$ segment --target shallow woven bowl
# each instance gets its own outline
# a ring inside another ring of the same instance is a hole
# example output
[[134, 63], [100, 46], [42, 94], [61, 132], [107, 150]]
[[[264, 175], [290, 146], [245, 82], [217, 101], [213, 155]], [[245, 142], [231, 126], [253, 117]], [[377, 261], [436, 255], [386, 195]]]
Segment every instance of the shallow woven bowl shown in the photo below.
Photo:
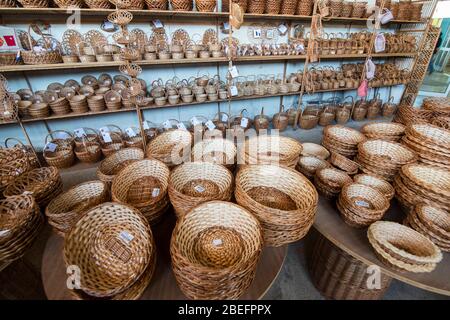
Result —
[[437, 195], [441, 197], [443, 201], [450, 201], [450, 171], [440, 168], [432, 166], [420, 164], [410, 164], [402, 167], [401, 170], [401, 176], [406, 178], [419, 188], [426, 192], [430, 192]]
[[189, 131], [183, 130], [171, 130], [162, 133], [157, 136], [147, 145], [146, 154], [147, 157], [158, 159], [166, 164], [170, 167], [177, 165], [188, 159], [189, 160], [192, 142], [192, 135]]
[[325, 168], [330, 167], [330, 165], [327, 161], [320, 158], [317, 158], [313, 156], [300, 156], [296, 168], [296, 170], [300, 172], [309, 178], [313, 177], [318, 169], [322, 169]]
[[91, 209], [80, 219], [66, 236], [64, 244], [64, 259], [67, 266], [74, 265], [78, 266], [81, 272], [80, 289], [89, 295], [96, 297], [108, 297], [122, 292], [131, 286], [144, 272], [150, 263], [154, 263], [152, 259], [155, 247], [151, 230], [149, 225], [143, 216], [136, 210], [128, 206], [116, 203], [104, 203]]
[[330, 152], [324, 147], [318, 144], [312, 143], [302, 143], [302, 147], [303, 147], [301, 154], [303, 156], [311, 156], [322, 159], [326, 160], [330, 155]]
[[354, 182], [361, 184], [363, 184], [378, 190], [379, 191], [385, 195], [388, 200], [390, 200], [394, 197], [395, 191], [391, 184], [388, 182], [378, 177], [372, 175], [366, 174], [358, 174], [353, 177]]
[[376, 139], [377, 140], [369, 140], [362, 143], [358, 145], [358, 156], [374, 162], [378, 162], [380, 166], [392, 164], [395, 165], [402, 165], [417, 161], [417, 156], [414, 152], [402, 145], [398, 143]]
[[319, 169], [316, 173], [316, 178], [320, 180], [320, 182], [321, 182], [327, 186], [340, 189], [343, 185], [352, 181], [351, 177], [346, 173], [338, 169], [334, 168], [322, 168], [324, 169]]
[[236, 147], [233, 142], [227, 139], [215, 139], [206, 140], [196, 143], [192, 149], [191, 156], [193, 161], [211, 162], [224, 165], [229, 168], [233, 167], [236, 161]]
[[440, 238], [445, 241], [450, 242], [450, 215], [443, 209], [433, 206], [424, 204], [420, 204], [415, 206], [414, 210], [420, 220], [432, 234], [436, 235], [436, 238]]
[[405, 134], [405, 126], [398, 123], [388, 122], [386, 123], [370, 123], [366, 124], [361, 128], [361, 132], [366, 135], [395, 136], [400, 136]]
[[367, 216], [374, 215], [378, 216], [378, 213], [384, 213], [389, 207], [389, 203], [382, 193], [376, 189], [369, 186], [357, 183], [352, 182], [343, 186], [340, 195], [341, 205], [345, 205], [345, 207], [350, 209], [359, 213], [363, 216]]
[[411, 135], [420, 140], [424, 142], [428, 142], [442, 147], [450, 150], [450, 131], [440, 127], [429, 124], [412, 124], [406, 131], [407, 135]]
[[188, 298], [195, 299], [238, 299], [250, 285], [255, 275], [256, 267], [262, 248], [262, 232], [261, 227], [256, 218], [249, 212], [243, 208], [233, 203], [220, 201], [210, 201], [197, 206], [187, 214], [178, 220], [172, 235], [170, 250], [171, 254], [173, 270], [179, 287]]
[[359, 168], [359, 164], [356, 162], [351, 160], [344, 156], [334, 152], [332, 152], [330, 160], [331, 164], [340, 169], [346, 172], [351, 175], [357, 173]]
[[126, 148], [117, 151], [105, 159], [101, 162], [97, 169], [97, 175], [100, 180], [109, 183], [111, 183], [115, 175], [122, 169], [127, 165], [135, 161], [144, 159], [144, 153], [142, 149], [138, 148]]
[[324, 139], [329, 138], [334, 141], [336, 141], [342, 144], [350, 146], [355, 146], [360, 143], [366, 140], [365, 136], [357, 130], [347, 127], [340, 125], [332, 125], [324, 128]]

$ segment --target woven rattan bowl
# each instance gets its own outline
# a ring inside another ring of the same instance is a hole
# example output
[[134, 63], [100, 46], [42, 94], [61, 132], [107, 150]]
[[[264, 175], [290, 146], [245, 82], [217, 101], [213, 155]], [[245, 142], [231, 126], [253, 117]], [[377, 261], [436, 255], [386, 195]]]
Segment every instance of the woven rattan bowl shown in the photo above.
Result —
[[144, 153], [142, 149], [136, 148], [126, 148], [118, 151], [114, 153], [110, 156], [103, 160], [100, 164], [97, 170], [97, 175], [100, 180], [110, 184], [117, 173], [126, 166], [132, 162], [144, 159]]
[[236, 147], [232, 141], [226, 139], [222, 139], [212, 139], [204, 140], [200, 142], [196, 143], [192, 149], [191, 156], [193, 161], [212, 162], [212, 163], [221, 164], [231, 169], [234, 165], [236, 161]]
[[333, 199], [337, 195], [339, 194], [343, 186], [347, 183], [351, 183], [352, 181], [351, 177], [345, 172], [335, 168], [324, 168], [316, 171], [316, 174], [314, 178], [314, 183], [318, 191], [324, 196], [329, 199]]
[[325, 168], [330, 167], [330, 165], [327, 161], [320, 158], [317, 158], [313, 156], [300, 156], [298, 162], [296, 166], [296, 170], [300, 172], [304, 175], [309, 178], [313, 178], [317, 170]]
[[147, 219], [150, 223], [154, 223], [158, 222], [162, 215], [166, 210], [169, 204], [168, 193], [167, 195], [170, 171], [168, 167], [161, 161], [154, 159], [144, 159], [130, 164], [123, 169], [114, 177], [111, 188], [112, 200], [127, 204], [139, 210]]
[[404, 183], [414, 191], [414, 190], [432, 199], [434, 198], [442, 202], [450, 203], [450, 171], [437, 167], [419, 164], [412, 164], [401, 167], [401, 175]]
[[344, 156], [334, 152], [332, 152], [331, 155], [330, 160], [331, 164], [340, 169], [344, 171], [350, 175], [356, 174], [357, 173], [359, 168], [359, 164], [358, 163], [351, 160]]
[[450, 150], [450, 131], [430, 124], [412, 124], [406, 131], [408, 135], [411, 135], [420, 140], [434, 144]]
[[361, 132], [369, 139], [379, 139], [393, 141], [399, 141], [401, 137], [405, 134], [405, 126], [401, 124], [397, 123], [389, 122], [383, 122], [381, 123], [370, 123], [366, 124], [361, 128]]
[[89, 181], [75, 186], [53, 199], [46, 208], [45, 213], [49, 222], [59, 234], [63, 235], [71, 229], [72, 227], [87, 210], [97, 205], [109, 200], [109, 187], [105, 182], [99, 181]]
[[238, 204], [246, 208], [256, 216], [263, 226], [264, 234], [264, 241], [267, 246], [279, 246], [299, 240], [307, 233], [313, 222], [317, 206], [318, 198], [318, 194], [311, 182], [301, 174], [293, 169], [284, 166], [266, 165], [252, 165], [243, 167], [240, 169], [236, 177], [235, 197]]
[[303, 147], [301, 154], [303, 156], [311, 156], [322, 159], [326, 160], [330, 155], [330, 152], [324, 147], [318, 144], [312, 143], [302, 143], [302, 147]]
[[230, 201], [233, 190], [233, 176], [229, 170], [222, 166], [217, 164], [205, 162], [189, 162], [176, 167], [172, 172], [170, 176], [169, 187], [169, 196], [172, 204], [178, 217], [182, 216], [198, 205], [206, 201], [217, 200]]
[[188, 298], [195, 299], [238, 299], [250, 285], [255, 275], [256, 267], [262, 248], [262, 230], [256, 218], [249, 212], [243, 208], [233, 203], [220, 201], [210, 201], [196, 207], [178, 221], [172, 235], [170, 250], [171, 254], [173, 270], [179, 287]]
[[162, 133], [155, 137], [147, 146], [146, 155], [150, 158], [154, 158], [160, 160], [170, 167], [177, 165], [189, 159], [192, 142], [192, 135], [189, 131], [183, 130], [171, 130]]
[[91, 209], [80, 219], [66, 236], [64, 244], [64, 259], [67, 266], [74, 265], [78, 266], [82, 275], [80, 279], [80, 289], [90, 296], [99, 297], [111, 297], [124, 291], [135, 283], [138, 278], [144, 273], [149, 264], [155, 263], [154, 258], [155, 247], [151, 230], [146, 220], [137, 210], [125, 205], [114, 203], [104, 203]]
[[363, 184], [378, 190], [379, 191], [385, 195], [388, 200], [390, 200], [394, 197], [395, 191], [391, 184], [388, 182], [382, 179], [372, 175], [364, 174], [359, 174], [355, 176], [354, 175], [353, 179], [355, 183]]

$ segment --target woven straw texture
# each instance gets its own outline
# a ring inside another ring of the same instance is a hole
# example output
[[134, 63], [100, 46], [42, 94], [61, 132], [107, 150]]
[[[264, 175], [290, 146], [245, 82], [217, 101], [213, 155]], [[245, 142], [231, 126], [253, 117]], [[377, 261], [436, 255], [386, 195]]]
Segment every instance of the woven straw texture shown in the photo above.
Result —
[[330, 167], [330, 164], [325, 160], [311, 156], [300, 156], [298, 162], [296, 166], [296, 170], [300, 172], [308, 178], [310, 179], [313, 178], [317, 170], [325, 168]]
[[401, 124], [397, 123], [368, 123], [361, 128], [361, 132], [369, 139], [378, 139], [390, 141], [398, 142], [405, 133], [405, 126]]
[[372, 175], [364, 174], [358, 174], [353, 177], [354, 182], [360, 184], [366, 185], [375, 189], [379, 191], [385, 195], [385, 196], [389, 201], [394, 197], [395, 191], [392, 185], [388, 182], [382, 179]]
[[191, 133], [185, 130], [171, 130], [162, 133], [156, 137], [147, 145], [146, 156], [150, 158], [154, 158], [160, 160], [170, 167], [177, 165], [189, 159], [193, 137]]
[[118, 172], [131, 163], [140, 160], [144, 159], [144, 153], [142, 149], [136, 148], [127, 148], [118, 151], [113, 154], [102, 161], [99, 166], [97, 170], [97, 175], [100, 180], [109, 184], [111, 183], [114, 177]]
[[192, 147], [191, 157], [193, 161], [208, 162], [219, 164], [223, 165], [230, 169], [233, 168], [236, 161], [236, 147], [232, 141], [225, 139], [212, 139], [208, 140], [204, 140], [195, 144], [193, 148]]
[[331, 154], [330, 160], [331, 164], [340, 169], [344, 171], [349, 175], [353, 175], [357, 173], [359, 168], [359, 164], [337, 153], [333, 152]]
[[326, 160], [330, 156], [330, 152], [325, 148], [322, 146], [318, 144], [312, 143], [302, 143], [302, 147], [303, 147], [301, 154], [303, 156], [311, 156], [322, 159]]
[[314, 184], [316, 188], [324, 197], [328, 199], [332, 199], [336, 197], [340, 193], [343, 186], [348, 183], [351, 183], [352, 181], [351, 177], [345, 172], [335, 168], [324, 168], [316, 171], [314, 178]]
[[321, 144], [331, 152], [335, 152], [347, 157], [353, 156], [357, 154], [357, 145], [362, 142], [366, 140], [365, 136], [357, 130], [339, 125], [332, 125], [324, 128], [323, 139]]

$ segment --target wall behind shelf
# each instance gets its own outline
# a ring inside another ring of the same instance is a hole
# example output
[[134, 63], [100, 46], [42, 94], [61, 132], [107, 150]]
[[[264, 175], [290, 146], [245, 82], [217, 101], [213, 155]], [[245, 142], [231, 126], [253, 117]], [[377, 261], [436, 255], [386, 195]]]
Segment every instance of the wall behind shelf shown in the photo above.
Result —
[[[161, 78], [164, 82], [176, 76], [179, 79], [187, 79], [192, 76], [207, 74], [212, 76], [218, 73], [225, 81], [228, 65], [223, 64], [200, 64], [196, 65], [188, 65], [153, 67], [143, 67], [143, 72], [140, 77], [146, 80], [148, 87], [152, 81]], [[138, 126], [136, 112], [117, 113], [60, 120], [52, 120], [47, 122], [50, 129], [55, 130], [60, 129], [73, 130], [80, 127], [87, 127], [98, 128], [107, 124], [115, 124], [123, 128], [131, 126]], [[175, 119], [187, 122], [192, 116], [201, 115], [212, 118], [219, 110], [229, 112], [228, 103], [208, 103], [208, 104], [179, 107], [168, 107], [144, 111], [144, 118], [150, 121], [160, 123], [168, 119]], [[97, 77], [104, 72], [114, 75], [119, 74], [118, 69], [114, 67], [109, 69], [74, 71], [52, 71], [26, 72], [27, 76], [31, 85], [34, 90], [43, 90], [52, 82], [64, 82], [70, 79], [80, 80], [83, 75], [90, 74]], [[215, 29], [215, 22], [212, 18], [201, 21], [197, 19], [189, 19], [183, 20], [167, 18], [161, 18], [165, 25], [169, 40], [176, 29], [183, 28], [196, 39], [200, 39], [206, 29], [211, 28]], [[242, 108], [246, 108], [251, 116], [258, 114], [263, 106], [266, 114], [272, 115], [279, 110], [280, 97], [271, 97], [258, 99], [231, 102], [231, 114], [237, 114]], [[237, 64], [240, 75], [282, 74], [284, 61], [263, 63], [246, 63], [242, 62]], [[43, 122], [25, 123], [26, 128], [35, 147], [42, 148], [47, 131]], [[4, 15], [3, 24], [23, 30], [27, 30], [29, 22], [37, 18], [29, 15], [11, 16]], [[367, 29], [365, 24], [346, 25], [334, 23], [330, 24], [324, 23], [326, 33], [336, 33], [357, 32]], [[66, 29], [65, 18], [50, 16], [42, 17], [52, 25], [51, 32], [57, 39], [61, 39], [63, 34]], [[241, 29], [236, 31], [233, 35], [242, 43], [249, 43], [248, 31], [252, 24], [270, 23], [278, 26], [280, 21], [252, 21], [246, 23]], [[84, 33], [92, 29], [100, 29], [102, 17], [82, 16], [80, 32]], [[27, 86], [23, 73], [6, 74], [11, 91], [16, 91]], [[0, 129], [0, 140], [2, 141], [8, 137], [24, 138], [18, 125], [2, 125]], [[304, 101], [321, 99], [325, 100], [334, 96], [343, 97], [349, 95], [356, 97], [356, 91], [345, 92], [327, 93], [304, 96]], [[130, 29], [139, 28], [149, 34], [151, 30], [150, 26], [151, 18], [140, 16], [130, 25]], [[399, 100], [403, 89], [401, 85], [396, 87], [379, 89], [381, 97], [387, 100], [390, 94], [394, 95], [395, 101]], [[338, 61], [330, 60], [325, 60], [320, 63], [321, 66], [327, 65], [336, 68], [343, 63], [363, 62], [364, 60], [353, 61], [347, 60]], [[287, 63], [287, 74], [303, 69], [303, 61]], [[282, 101], [286, 108], [297, 104], [298, 96], [285, 96]], [[278, 43], [287, 42], [287, 36], [279, 36]], [[292, 22], [292, 25], [301, 24], [309, 27], [309, 22]], [[220, 39], [228, 37], [219, 31]], [[395, 30], [391, 28], [383, 31], [387, 32]], [[369, 97], [373, 96], [373, 89]]]

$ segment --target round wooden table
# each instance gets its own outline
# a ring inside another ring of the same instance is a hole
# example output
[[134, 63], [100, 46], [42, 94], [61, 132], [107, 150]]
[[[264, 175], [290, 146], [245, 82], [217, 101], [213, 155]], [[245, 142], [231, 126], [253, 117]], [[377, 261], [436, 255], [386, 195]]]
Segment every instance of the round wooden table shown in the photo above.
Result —
[[[386, 275], [413, 286], [439, 294], [450, 296], [450, 253], [443, 253], [443, 260], [437, 266], [435, 270], [429, 273], [417, 273], [397, 271], [382, 263], [376, 256], [367, 238], [367, 228], [361, 229], [353, 228], [344, 223], [337, 209], [334, 201], [329, 201], [320, 196], [318, 209], [314, 224], [314, 228], [335, 245], [342, 250], [359, 260], [368, 265], [378, 265]], [[405, 215], [394, 200], [391, 206], [383, 220], [395, 221], [401, 223]]]
[[[163, 221], [152, 228], [158, 252], [156, 269], [150, 284], [140, 299], [149, 300], [180, 300], [187, 299], [179, 289], [172, 271], [169, 250], [170, 237], [175, 223], [175, 216], [171, 211]], [[48, 239], [42, 261], [42, 279], [46, 295], [49, 300], [67, 300], [72, 298], [69, 290], [66, 286], [67, 275], [65, 271], [66, 267], [62, 257], [63, 243], [63, 238], [53, 233]], [[287, 253], [287, 246], [276, 248], [264, 248], [257, 269], [256, 276], [250, 287], [240, 299], [258, 299], [262, 298], [271, 286], [280, 272]]]

